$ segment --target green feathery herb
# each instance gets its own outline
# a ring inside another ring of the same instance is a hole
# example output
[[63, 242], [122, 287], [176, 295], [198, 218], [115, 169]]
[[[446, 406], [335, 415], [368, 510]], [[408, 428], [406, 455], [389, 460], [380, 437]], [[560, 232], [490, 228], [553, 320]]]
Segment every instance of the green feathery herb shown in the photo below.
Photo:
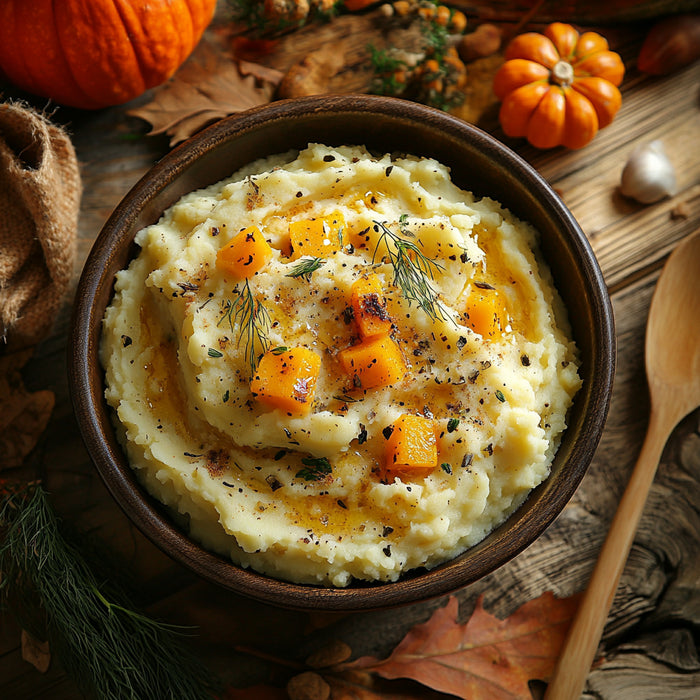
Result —
[[218, 320], [217, 326], [227, 319], [232, 332], [236, 323], [239, 331], [238, 346], [243, 339], [247, 359], [251, 369], [251, 375], [255, 372], [258, 357], [266, 352], [270, 344], [268, 336], [270, 325], [270, 318], [267, 310], [260, 301], [256, 299], [251, 288], [248, 280], [246, 280], [233, 302], [227, 299], [223, 304], [222, 317]]
[[328, 459], [324, 457], [320, 458], [306, 457], [301, 460], [306, 468], [300, 470], [296, 475], [297, 478], [302, 478], [308, 481], [320, 480], [332, 473], [332, 467]]
[[61, 533], [57, 519], [42, 487], [35, 483], [16, 488], [0, 488], [0, 601], [16, 614], [19, 623], [29, 629], [32, 621], [43, 617], [46, 629], [39, 631], [35, 623], [33, 632], [47, 633], [52, 648], [68, 673], [85, 693], [100, 700], [141, 700], [145, 698], [167, 698], [171, 700], [204, 700], [213, 698], [219, 684], [198, 660], [179, 645], [176, 637], [183, 629], [161, 623], [131, 609], [123, 594], [112, 585], [100, 581], [80, 550]]
[[305, 256], [299, 259], [290, 272], [285, 276], [293, 278], [301, 278], [306, 281], [309, 282], [313, 273], [325, 264], [325, 260], [320, 257]]
[[[374, 221], [375, 225], [380, 228], [382, 232], [373, 255], [373, 263], [381, 246], [385, 244], [390, 263], [394, 271], [393, 284], [401, 290], [404, 297], [408, 300], [409, 304], [415, 301], [419, 307], [425, 311], [432, 320], [439, 318], [447, 321], [450, 317], [439, 300], [437, 293], [430, 283], [436, 270], [442, 270], [443, 266], [425, 255], [416, 243], [400, 236], [393, 232], [382, 222]], [[401, 218], [401, 232], [406, 236], [414, 236], [405, 226], [405, 219]]]
[[397, 76], [402, 74], [406, 69], [406, 63], [386, 49], [379, 49], [370, 43], [367, 47], [370, 53], [370, 60], [373, 72], [373, 77], [371, 89], [373, 94], [392, 96], [400, 96], [406, 91], [406, 84], [405, 80], [400, 80]]

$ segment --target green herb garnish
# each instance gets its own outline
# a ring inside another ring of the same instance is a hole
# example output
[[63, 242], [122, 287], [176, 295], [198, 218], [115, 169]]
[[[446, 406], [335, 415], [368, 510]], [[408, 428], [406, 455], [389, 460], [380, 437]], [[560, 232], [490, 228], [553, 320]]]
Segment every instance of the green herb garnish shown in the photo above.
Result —
[[209, 357], [214, 358], [218, 358], [223, 357], [223, 353], [213, 348], [209, 348], [207, 353]]
[[[404, 297], [410, 304], [415, 301], [419, 307], [425, 311], [432, 320], [439, 318], [446, 320], [450, 318], [440, 301], [437, 293], [430, 283], [434, 278], [434, 272], [443, 269], [442, 265], [425, 255], [416, 243], [400, 236], [393, 232], [383, 222], [373, 221], [382, 232], [373, 255], [373, 263], [383, 242], [386, 246], [387, 253], [394, 272], [393, 284], [401, 290]], [[414, 236], [411, 232], [402, 225], [402, 233], [407, 236]]]
[[452, 469], [450, 464], [446, 462], [445, 462], [441, 464], [441, 468], [448, 474], [452, 474]]
[[504, 395], [500, 390], [496, 390], [495, 395], [497, 399], [501, 402], [505, 402], [506, 400]]
[[292, 269], [292, 271], [285, 276], [295, 278], [301, 278], [308, 282], [310, 281], [312, 273], [319, 269], [325, 262], [324, 258], [307, 256], [301, 258]]
[[232, 303], [228, 298], [223, 304], [222, 315], [218, 322], [217, 327], [227, 319], [232, 332], [236, 323], [238, 327], [238, 347], [244, 341], [245, 354], [251, 369], [251, 375], [255, 372], [258, 357], [266, 352], [269, 347], [268, 335], [270, 324], [270, 318], [266, 309], [259, 300], [255, 298], [247, 279]]
[[296, 475], [297, 478], [302, 478], [308, 481], [314, 481], [323, 479], [326, 476], [332, 473], [332, 468], [330, 463], [327, 458], [323, 457], [322, 458], [306, 457], [301, 460], [306, 468], [300, 470]]
[[156, 621], [133, 609], [123, 592], [113, 585], [106, 572], [103, 553], [90, 559], [77, 546], [62, 533], [58, 520], [42, 487], [33, 483], [14, 488], [0, 483], [0, 572], [0, 603], [15, 614], [20, 625], [36, 636], [48, 637], [51, 647], [66, 671], [86, 696], [108, 700], [120, 698], [168, 698], [172, 700], [210, 700], [218, 695], [212, 673], [177, 642], [184, 629]]
[[405, 61], [398, 57], [389, 49], [379, 49], [370, 43], [367, 47], [370, 54], [370, 60], [373, 72], [372, 91], [375, 94], [393, 96], [400, 96], [407, 90], [407, 84], [405, 74], [407, 74], [407, 65]]
[[450, 418], [448, 421], [447, 425], [447, 429], [448, 433], [450, 433], [454, 432], [457, 428], [460, 422], [461, 421], [457, 418]]

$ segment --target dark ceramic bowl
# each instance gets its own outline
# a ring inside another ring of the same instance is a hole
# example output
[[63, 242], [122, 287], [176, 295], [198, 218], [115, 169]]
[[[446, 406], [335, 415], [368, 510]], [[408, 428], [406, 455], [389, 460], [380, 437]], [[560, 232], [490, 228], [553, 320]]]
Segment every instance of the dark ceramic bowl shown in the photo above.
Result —
[[[613, 317], [608, 294], [595, 257], [577, 222], [546, 182], [531, 166], [491, 136], [453, 117], [418, 104], [387, 98], [360, 96], [331, 96], [278, 102], [220, 121], [169, 153], [142, 178], [117, 207], [100, 234], [85, 265], [77, 293], [71, 340], [70, 381], [75, 411], [88, 451], [111, 493], [132, 521], [162, 550], [203, 577], [233, 591], [275, 605], [298, 609], [359, 610], [405, 604], [449, 593], [488, 574], [530, 545], [565, 507], [583, 477], [600, 439], [609, 404], [615, 360]], [[581, 351], [583, 386], [575, 398], [566, 430], [549, 477], [504, 524], [462, 555], [430, 571], [415, 571], [396, 582], [336, 589], [286, 583], [239, 567], [203, 549], [176, 526], [165, 509], [147, 494], [136, 479], [115, 436], [109, 408], [104, 399], [104, 376], [97, 356], [102, 317], [112, 295], [114, 274], [127, 265], [134, 251], [133, 238], [141, 228], [152, 223], [183, 194], [221, 180], [254, 159], [306, 146], [309, 141], [330, 145], [363, 144], [378, 152], [398, 151], [435, 158], [451, 167], [453, 180], [461, 187], [497, 200], [540, 230], [542, 251], [569, 312], [575, 339]]]

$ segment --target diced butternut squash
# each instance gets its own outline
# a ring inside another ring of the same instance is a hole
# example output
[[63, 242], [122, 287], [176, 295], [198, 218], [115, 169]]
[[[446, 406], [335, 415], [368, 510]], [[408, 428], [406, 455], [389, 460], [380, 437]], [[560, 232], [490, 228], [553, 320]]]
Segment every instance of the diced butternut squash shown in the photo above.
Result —
[[435, 424], [434, 420], [416, 415], [404, 414], [394, 424], [386, 445], [386, 457], [385, 470], [388, 474], [407, 473], [424, 475], [433, 469], [438, 465], [438, 453]]
[[336, 212], [327, 216], [291, 222], [289, 226], [289, 231], [292, 250], [291, 260], [295, 260], [303, 256], [326, 257], [340, 249], [342, 236], [345, 226], [344, 216], [340, 213]]
[[272, 408], [277, 408], [292, 415], [303, 415], [309, 412], [313, 399], [321, 364], [321, 357], [313, 351], [302, 346], [281, 352], [271, 351], [265, 353], [258, 364], [255, 375], [251, 382], [251, 392], [257, 400]]
[[362, 338], [367, 338], [379, 335], [387, 335], [391, 330], [392, 322], [387, 310], [385, 294], [379, 278], [374, 274], [367, 277], [361, 277], [353, 283], [351, 291], [351, 304], [359, 332]]
[[387, 335], [370, 337], [340, 352], [338, 356], [343, 367], [347, 373], [352, 375], [354, 384], [365, 389], [374, 387], [390, 385], [401, 381], [406, 374], [407, 368], [401, 351], [397, 344]]
[[217, 252], [216, 265], [223, 271], [240, 279], [251, 277], [269, 261], [273, 254], [272, 249], [256, 226], [252, 226], [243, 229], [227, 244]]
[[468, 297], [465, 310], [466, 324], [486, 340], [500, 338], [503, 329], [508, 321], [506, 308], [502, 299], [497, 290], [492, 288], [484, 288], [473, 286]]

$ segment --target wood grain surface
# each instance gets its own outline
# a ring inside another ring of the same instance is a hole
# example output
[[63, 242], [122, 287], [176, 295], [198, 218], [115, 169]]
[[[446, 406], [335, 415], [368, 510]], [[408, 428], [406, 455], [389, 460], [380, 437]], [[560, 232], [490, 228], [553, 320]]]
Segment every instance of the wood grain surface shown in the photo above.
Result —
[[[539, 170], [555, 188], [581, 224], [599, 260], [613, 300], [618, 346], [618, 367], [607, 426], [592, 465], [570, 504], [539, 540], [503, 568], [457, 593], [461, 618], [467, 618], [480, 594], [488, 611], [502, 617], [546, 590], [565, 597], [583, 589], [641, 444], [649, 414], [643, 362], [644, 329], [651, 295], [664, 260], [679, 241], [700, 229], [700, 63], [668, 77], [654, 78], [637, 73], [634, 61], [647, 25], [611, 30], [628, 69], [622, 88], [623, 106], [616, 120], [581, 151], [537, 151], [523, 142], [509, 140], [500, 132], [493, 109], [482, 110], [478, 124], [506, 142]], [[133, 586], [138, 604], [157, 617], [178, 625], [197, 625], [198, 633], [187, 642], [226, 680], [240, 686], [279, 679], [280, 667], [244, 652], [248, 647], [298, 660], [333, 640], [344, 640], [356, 655], [386, 656], [411, 626], [426, 619], [445, 598], [393, 610], [337, 615], [289, 612], [246, 600], [200, 580], [153, 547], [127, 520], [106, 490], [87, 457], [72, 412], [65, 375], [72, 290], [50, 337], [38, 347], [23, 376], [29, 390], [52, 389], [57, 403], [46, 433], [20, 473], [43, 478], [52, 502], [67, 526], [99, 538], [112, 562], [120, 566]], [[583, 697], [592, 700], [683, 699], [699, 698], [700, 670], [697, 642], [700, 625], [700, 412], [696, 411], [680, 424], [668, 442], [601, 642], [600, 657], [589, 676]], [[79, 157], [84, 188], [79, 227], [79, 250], [75, 281], [97, 233], [121, 197], [168, 148], [166, 137], [146, 137], [147, 126], [126, 111], [149, 100], [147, 95], [130, 104], [92, 113], [58, 109], [52, 117], [68, 127]], [[70, 700], [82, 697], [55, 661], [44, 675], [21, 658], [20, 632], [7, 614], [0, 616], [0, 698]], [[622, 167], [635, 145], [661, 138], [678, 173], [678, 195], [653, 205], [639, 206], [617, 192]], [[276, 63], [282, 68], [314, 48], [299, 43]], [[352, 70], [346, 85], [358, 90], [367, 76]]]

